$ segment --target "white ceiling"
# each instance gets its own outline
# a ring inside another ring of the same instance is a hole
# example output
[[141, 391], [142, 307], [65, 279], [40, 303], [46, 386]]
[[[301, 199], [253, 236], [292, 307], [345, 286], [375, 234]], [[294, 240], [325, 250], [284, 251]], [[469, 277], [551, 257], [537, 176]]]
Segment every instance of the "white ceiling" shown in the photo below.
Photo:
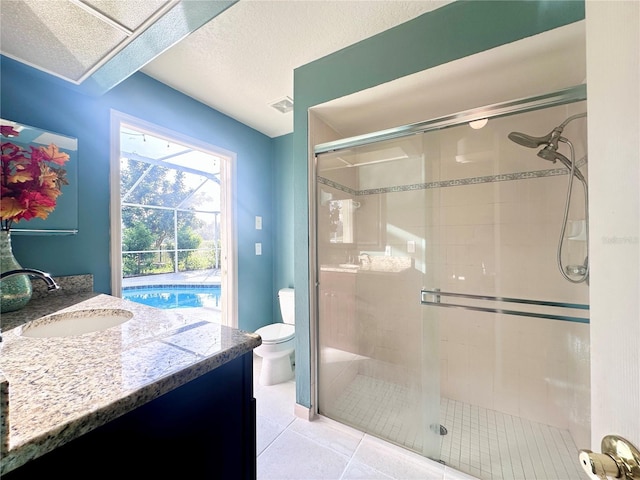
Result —
[[271, 137], [279, 136], [293, 131], [293, 112], [282, 114], [269, 105], [287, 96], [293, 99], [293, 73], [294, 69], [444, 5], [452, 1], [416, 0], [411, 1], [388, 0], [384, 1], [324, 0], [317, 1], [291, 0], [281, 1], [241, 0], [204, 26], [145, 66], [142, 71], [156, 79]]
[[[290, 133], [293, 129], [293, 112], [282, 113], [269, 105], [288, 97], [293, 98], [293, 73], [294, 69], [447, 4], [454, 0], [231, 0], [224, 1], [181, 0], [1, 0], [1, 53], [83, 87], [82, 79], [91, 79], [105, 71], [114, 72], [113, 64], [137, 49], [143, 51], [136, 65], [130, 65], [113, 75], [114, 85], [138, 69], [161, 82], [271, 137]], [[584, 42], [584, 22], [579, 22], [453, 62], [314, 108], [314, 112], [343, 135], [354, 135], [427, 119], [461, 110], [526, 96], [545, 93], [583, 82], [585, 75]], [[175, 19], [187, 19], [196, 27], [186, 27]], [[383, 119], [370, 108], [385, 112]]]
[[[282, 114], [269, 105], [286, 97], [293, 98], [293, 69], [452, 2], [452, 0], [240, 0], [198, 29], [168, 48], [157, 43], [169, 41], [156, 35], [154, 45], [147, 45], [150, 57], [141, 64], [144, 73], [237, 120], [271, 137], [290, 133], [293, 129], [293, 112]], [[149, 43], [147, 34], [171, 11], [197, 9], [203, 0], [13, 0], [1, 0], [1, 54], [76, 84], [81, 83], [114, 58], [139, 37]], [[162, 36], [178, 35], [169, 29]], [[121, 79], [134, 72], [128, 71]]]

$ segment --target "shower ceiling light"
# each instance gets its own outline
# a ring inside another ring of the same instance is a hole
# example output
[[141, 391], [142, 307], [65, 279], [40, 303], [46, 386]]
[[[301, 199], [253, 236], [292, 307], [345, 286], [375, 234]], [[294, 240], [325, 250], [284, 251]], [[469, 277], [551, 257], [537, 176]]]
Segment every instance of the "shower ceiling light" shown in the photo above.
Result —
[[483, 118], [485, 119], [481, 119], [469, 122], [470, 127], [474, 129], [480, 129], [484, 127], [488, 122], [488, 118]]

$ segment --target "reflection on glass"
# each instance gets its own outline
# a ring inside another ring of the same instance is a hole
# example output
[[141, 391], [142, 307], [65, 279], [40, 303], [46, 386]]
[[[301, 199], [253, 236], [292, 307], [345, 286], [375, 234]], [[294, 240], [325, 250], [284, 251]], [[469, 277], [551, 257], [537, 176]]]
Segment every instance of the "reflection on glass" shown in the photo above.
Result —
[[[523, 298], [537, 303], [535, 312], [550, 313], [544, 303], [588, 304], [588, 284], [569, 285], [556, 270], [556, 242], [566, 200], [568, 168], [539, 160], [534, 149], [524, 149], [507, 138], [512, 130], [541, 135], [570, 116], [586, 111], [586, 102], [581, 102], [494, 118], [481, 131], [465, 124], [317, 156], [318, 204], [349, 198], [361, 205], [356, 210], [353, 243], [332, 243], [330, 216], [317, 216], [318, 310], [318, 409], [322, 414], [486, 480], [505, 477], [524, 478], [523, 465], [548, 465], [545, 478], [580, 478], [576, 446], [590, 442], [588, 324], [550, 318], [477, 311], [470, 308], [443, 308], [444, 302], [418, 307], [420, 289], [488, 297]], [[568, 214], [566, 264], [581, 264], [586, 254], [583, 194], [575, 191]], [[586, 119], [569, 124], [565, 133], [575, 146], [578, 169], [588, 178]], [[476, 298], [456, 307], [482, 306]], [[359, 259], [359, 264], [344, 268], [349, 258]], [[539, 442], [560, 447], [539, 450]], [[375, 242], [375, 231], [382, 231], [381, 240]], [[504, 450], [503, 443], [520, 447]]]
[[406, 193], [392, 189], [400, 182], [426, 182], [425, 158], [421, 155], [421, 140], [414, 137], [350, 150], [337, 156], [332, 154], [318, 156], [318, 217], [317, 221], [319, 277], [318, 308], [319, 374], [318, 407], [321, 414], [437, 460], [440, 454], [438, 331], [436, 317], [424, 318], [418, 299], [420, 285], [424, 284], [424, 250], [420, 249], [409, 255], [398, 246], [410, 240], [419, 245], [425, 244], [412, 227], [425, 219], [430, 207], [425, 192], [413, 189]]

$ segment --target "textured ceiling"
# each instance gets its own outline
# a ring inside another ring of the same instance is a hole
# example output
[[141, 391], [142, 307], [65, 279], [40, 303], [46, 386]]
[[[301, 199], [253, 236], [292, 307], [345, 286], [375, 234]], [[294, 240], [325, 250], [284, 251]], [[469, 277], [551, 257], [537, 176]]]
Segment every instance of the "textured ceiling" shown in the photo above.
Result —
[[2, 24], [2, 53], [10, 57], [74, 83], [79, 84], [111, 57], [115, 55], [139, 35], [152, 23], [169, 10], [176, 3], [165, 0], [148, 0], [130, 5], [106, 0], [87, 0], [83, 2], [28, 0], [2, 0], [1, 6]]
[[[282, 113], [270, 105], [293, 95], [293, 73], [294, 69], [447, 4], [452, 0], [215, 0], [1, 0], [1, 52], [5, 55], [83, 87], [94, 87], [94, 93], [102, 93], [138, 70], [271, 137], [290, 133], [293, 129], [293, 112]], [[533, 94], [539, 94], [579, 83], [584, 80], [584, 22], [488, 51], [393, 82], [393, 87], [385, 85], [315, 108], [314, 112], [344, 135], [394, 126], [414, 117], [416, 121], [457, 110]], [[370, 123], [381, 116], [371, 113], [371, 104], [386, 112], [384, 124]], [[437, 87], [438, 96], [429, 94]]]
[[281, 113], [269, 105], [287, 96], [293, 99], [293, 69], [360, 41], [451, 2], [447, 1], [356, 1], [352, 0], [330, 1], [287, 0], [283, 1], [241, 0], [201, 28], [156, 58], [142, 69], [144, 73], [245, 124], [271, 137], [290, 133], [293, 129], [293, 112]]

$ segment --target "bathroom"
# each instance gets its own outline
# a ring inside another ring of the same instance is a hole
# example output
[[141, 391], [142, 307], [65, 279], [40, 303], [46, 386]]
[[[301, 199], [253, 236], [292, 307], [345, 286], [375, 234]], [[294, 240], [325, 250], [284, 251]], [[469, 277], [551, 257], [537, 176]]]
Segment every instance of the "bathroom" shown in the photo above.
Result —
[[[336, 193], [326, 188], [326, 183], [314, 183], [315, 148], [319, 145], [339, 144], [339, 140], [355, 138], [354, 143], [373, 135], [374, 132], [397, 129], [426, 120], [451, 116], [468, 109], [524, 98], [535, 94], [550, 93], [572, 85], [588, 84], [588, 133], [583, 139], [589, 142], [589, 218], [590, 218], [590, 238], [602, 239], [589, 245], [589, 261], [592, 269], [587, 293], [583, 289], [583, 305], [589, 304], [588, 329], [584, 323], [570, 326], [582, 331], [579, 342], [590, 347], [588, 352], [581, 350], [577, 361], [581, 365], [575, 370], [578, 388], [572, 394], [580, 412], [578, 422], [583, 426], [574, 429], [579, 449], [582, 442], [590, 442], [592, 449], [598, 449], [599, 441], [613, 429], [633, 437], [640, 426], [631, 412], [638, 409], [627, 397], [632, 394], [624, 388], [617, 389], [621, 396], [608, 394], [623, 377], [635, 384], [626, 370], [606, 367], [615, 361], [613, 352], [627, 352], [634, 348], [635, 340], [625, 339], [625, 347], [618, 347], [612, 325], [618, 325], [636, 338], [637, 329], [632, 319], [637, 309], [628, 303], [636, 295], [630, 292], [637, 286], [637, 281], [629, 276], [627, 270], [613, 267], [610, 262], [620, 255], [632, 253], [627, 246], [635, 241], [636, 210], [623, 209], [626, 212], [622, 217], [617, 213], [607, 219], [598, 218], [601, 208], [611, 200], [606, 191], [615, 185], [626, 185], [624, 178], [612, 173], [613, 152], [609, 150], [615, 142], [609, 142], [598, 134], [600, 130], [593, 125], [594, 120], [601, 128], [605, 128], [600, 116], [609, 111], [608, 102], [615, 98], [614, 89], [607, 88], [607, 79], [614, 73], [592, 68], [599, 53], [592, 49], [595, 41], [592, 40], [603, 33], [599, 29], [607, 22], [598, 23], [603, 13], [587, 1], [587, 20], [556, 29], [536, 37], [525, 38], [508, 45], [515, 49], [508, 51], [508, 46], [495, 48], [493, 54], [503, 50], [505, 57], [492, 57], [488, 52], [476, 53], [468, 57], [463, 55], [445, 65], [430, 66], [424, 71], [417, 69], [415, 74], [396, 79], [381, 74], [374, 80], [361, 77], [360, 70], [364, 68], [369, 75], [376, 67], [383, 67], [370, 58], [369, 63], [350, 65], [355, 51], [345, 53], [300, 69], [297, 73], [301, 80], [311, 82], [311, 78], [324, 79], [332, 66], [336, 71], [330, 71], [336, 86], [321, 92], [307, 91], [301, 86], [300, 93], [308, 93], [309, 101], [300, 107], [301, 115], [297, 124], [306, 129], [310, 141], [302, 143], [302, 139], [294, 144], [298, 156], [308, 155], [308, 168], [296, 168], [294, 172], [299, 182], [309, 181], [310, 188], [296, 190], [296, 205], [308, 195], [311, 201], [323, 202], [321, 189], [325, 189], [325, 199], [328, 199], [327, 193]], [[323, 258], [320, 246], [301, 247], [296, 252], [296, 278], [310, 278], [319, 281], [321, 290], [315, 296], [312, 288], [307, 299], [307, 291], [296, 295], [297, 306], [302, 301], [310, 305], [310, 314], [306, 313], [306, 307], [297, 307], [297, 336], [300, 336], [299, 317], [303, 316], [305, 321], [301, 322], [305, 327], [308, 314], [312, 326], [297, 345], [297, 350], [310, 348], [310, 365], [301, 363], [306, 361], [306, 355], [298, 355], [296, 383], [298, 407], [309, 407], [311, 411], [323, 411], [323, 371], [321, 338], [323, 334], [319, 316], [322, 315], [322, 262], [328, 258]], [[485, 396], [488, 401], [491, 394], [495, 405], [502, 403], [502, 407], [512, 408], [514, 400], [509, 391], [499, 392], [498, 388], [489, 393], [488, 383], [477, 381], [485, 376], [472, 378], [466, 384], [450, 374], [456, 369], [468, 375], [470, 368], [490, 368], [486, 365], [474, 365], [469, 361], [470, 350], [478, 346], [467, 342], [469, 339], [468, 325], [447, 325], [458, 330], [446, 332], [447, 337], [440, 337], [450, 353], [454, 351], [463, 356], [463, 361], [456, 354], [442, 362], [441, 367], [449, 377], [443, 388]], [[507, 341], [505, 355], [522, 355], [541, 358], [542, 351], [524, 340], [531, 334], [544, 343], [544, 348], [553, 348], [557, 337], [551, 332], [520, 331], [526, 350], [514, 352]], [[420, 57], [419, 48], [412, 43], [404, 43], [391, 33], [382, 42], [371, 42], [369, 48], [388, 48], [407, 52], [407, 57]], [[333, 265], [348, 264], [360, 261], [359, 257], [363, 253], [385, 256], [385, 246], [356, 248], [335, 257], [341, 259], [328, 261]], [[545, 161], [538, 159], [533, 151], [506, 140], [512, 129], [506, 126], [500, 143], [520, 160], [531, 154], [531, 161], [543, 170]], [[556, 248], [559, 230], [548, 240], [549, 255], [545, 261], [555, 275], [554, 285], [560, 285], [560, 290], [573, 287], [563, 279], [556, 265]], [[514, 128], [532, 135], [545, 135], [554, 127], [572, 115], [571, 109], [564, 112], [558, 118], [537, 126], [534, 130]], [[515, 281], [522, 289], [532, 294], [547, 285], [527, 285], [522, 271], [512, 271], [505, 283]], [[307, 229], [303, 222], [296, 224], [296, 233], [300, 242], [308, 236], [322, 238], [320, 226]], [[432, 42], [446, 46], [447, 33], [440, 30], [432, 38], [425, 33], [419, 46]], [[355, 215], [369, 207], [371, 196], [354, 196]], [[562, 226], [563, 190], [560, 190], [553, 203], [560, 218], [556, 228]], [[607, 162], [593, 163], [594, 148], [602, 154], [608, 151]], [[618, 127], [630, 133], [625, 123], [612, 113], [608, 120], [615, 122]], [[395, 247], [405, 256], [408, 248], [406, 237]], [[549, 413], [535, 412], [540, 405], [526, 407], [539, 419]], [[296, 210], [296, 217], [307, 215], [306, 205]], [[629, 235], [626, 241], [611, 232], [626, 231]], [[533, 396], [539, 394], [539, 386], [529, 385]], [[610, 274], [597, 280], [597, 270], [606, 271]], [[585, 30], [572, 39], [572, 28]], [[301, 260], [309, 255], [312, 259], [308, 267]], [[594, 92], [606, 93], [604, 98], [593, 98]], [[544, 45], [545, 39], [558, 34], [546, 47]], [[506, 158], [500, 157], [500, 168], [508, 163]], [[568, 48], [563, 54], [561, 45], [566, 39]], [[623, 213], [611, 204], [609, 212]], [[549, 54], [552, 51], [559, 56], [554, 60]], [[498, 168], [490, 173], [492, 176], [501, 172]], [[636, 257], [633, 255], [629, 259], [634, 266]], [[440, 288], [438, 284], [427, 284], [428, 287]], [[464, 248], [458, 248], [457, 254], [464, 254]], [[580, 182], [576, 181], [576, 190], [580, 191]], [[614, 410], [613, 404], [619, 404], [620, 410]], [[309, 115], [302, 117], [302, 113], [309, 109]], [[478, 212], [482, 205], [472, 205]], [[338, 88], [342, 79], [347, 85]], [[631, 93], [627, 88], [622, 97]], [[631, 366], [638, 361], [630, 358]], [[637, 118], [637, 113], [625, 118]], [[422, 59], [424, 66], [430, 59]], [[473, 328], [478, 329], [479, 325], [472, 323]], [[613, 242], [619, 247], [610, 248]], [[625, 226], [630, 220], [633, 226]], [[513, 232], [521, 236], [524, 232]], [[616, 285], [615, 293], [611, 281]], [[455, 142], [448, 147], [455, 148]], [[618, 414], [624, 418], [615, 419]], [[584, 257], [577, 261], [582, 264]], [[472, 172], [469, 177], [477, 177]], [[313, 210], [308, 215], [313, 218]], [[566, 412], [562, 414], [566, 422]], [[552, 293], [558, 296], [559, 290]], [[487, 173], [477, 172], [481, 176]]]
[[[47, 83], [30, 79], [3, 59], [2, 115], [79, 137], [82, 146], [81, 161], [93, 167], [80, 169], [80, 199], [87, 208], [79, 212], [81, 231], [76, 237], [24, 239], [15, 249], [17, 255], [25, 256], [39, 267], [61, 275], [93, 272], [97, 291], [110, 291], [108, 200], [109, 196], [109, 110], [113, 108], [153, 119], [186, 134], [197, 135], [214, 144], [225, 145], [246, 160], [239, 172], [239, 189], [244, 202], [238, 218], [240, 254], [238, 283], [240, 297], [252, 300], [239, 304], [239, 327], [253, 331], [279, 317], [276, 293], [281, 288], [296, 285], [296, 394], [299, 413], [313, 412], [315, 399], [312, 359], [313, 340], [309, 317], [308, 264], [308, 136], [307, 121], [307, 109], [468, 55], [566, 24], [586, 22], [587, 68], [573, 84], [588, 82], [588, 95], [590, 160], [589, 167], [591, 230], [593, 238], [608, 239], [591, 246], [592, 277], [589, 288], [591, 356], [597, 355], [598, 362], [591, 361], [592, 396], [608, 394], [604, 401], [591, 402], [591, 448], [597, 451], [601, 437], [613, 430], [640, 442], [640, 426], [635, 415], [630, 415], [638, 395], [616, 395], [617, 385], [637, 385], [629, 380], [637, 370], [637, 269], [620, 269], [620, 265], [637, 265], [637, 190], [622, 187], [637, 169], [637, 149], [633, 139], [638, 129], [637, 111], [632, 108], [637, 97], [637, 78], [626, 74], [615, 77], [625, 57], [595, 49], [601, 38], [612, 38], [618, 30], [610, 17], [623, 24], [628, 12], [606, 2], [587, 2], [586, 17], [560, 14], [561, 20], [549, 20], [549, 27], [534, 29], [526, 16], [512, 10], [503, 15], [524, 29], [526, 33], [506, 33], [492, 21], [501, 2], [496, 2], [476, 25], [491, 25], [499, 39], [483, 29], [479, 47], [477, 36], [463, 35], [466, 51], [448, 52], [447, 58], [407, 61], [405, 56], [389, 55], [402, 65], [383, 67], [370, 53], [379, 49], [379, 44], [366, 44], [356, 51], [363, 61], [346, 69], [344, 58], [328, 59], [297, 71], [296, 126], [294, 134], [270, 140], [197, 105], [143, 76], [134, 76], [104, 99], [88, 99]], [[526, 96], [503, 84], [505, 99], [486, 99], [477, 91], [477, 105], [442, 105], [431, 115], [402, 119], [391, 109], [383, 124], [372, 126], [362, 122], [362, 134], [460, 111], [466, 108]], [[249, 254], [255, 241], [254, 216], [260, 214], [273, 231], [264, 238], [264, 254], [261, 259]], [[385, 38], [391, 51], [398, 47], [402, 33], [412, 36], [417, 25], [429, 24], [429, 15], [419, 22], [393, 31]], [[36, 93], [43, 94], [52, 88], [59, 94], [48, 111], [38, 108]], [[453, 34], [441, 29], [436, 37], [419, 37], [421, 44], [454, 42]], [[327, 78], [313, 69], [329, 68], [340, 88], [318, 85]], [[220, 126], [232, 139], [226, 138], [202, 129], [201, 124]], [[609, 368], [622, 357], [631, 369]], [[165, 108], [154, 104], [148, 96], [166, 98]], [[364, 63], [376, 72], [357, 73]], [[544, 93], [568, 85], [548, 85]], [[516, 55], [506, 62], [527, 62]], [[173, 115], [167, 116], [166, 105], [172, 106]], [[315, 144], [335, 139], [317, 138]], [[518, 81], [524, 84], [528, 76], [523, 74]], [[629, 40], [619, 48], [632, 48]], [[498, 74], [489, 81], [503, 81]], [[531, 86], [531, 94], [541, 92]], [[459, 9], [472, 8], [462, 3]], [[540, 5], [548, 2], [526, 2]], [[547, 131], [529, 133], [543, 135]]]

